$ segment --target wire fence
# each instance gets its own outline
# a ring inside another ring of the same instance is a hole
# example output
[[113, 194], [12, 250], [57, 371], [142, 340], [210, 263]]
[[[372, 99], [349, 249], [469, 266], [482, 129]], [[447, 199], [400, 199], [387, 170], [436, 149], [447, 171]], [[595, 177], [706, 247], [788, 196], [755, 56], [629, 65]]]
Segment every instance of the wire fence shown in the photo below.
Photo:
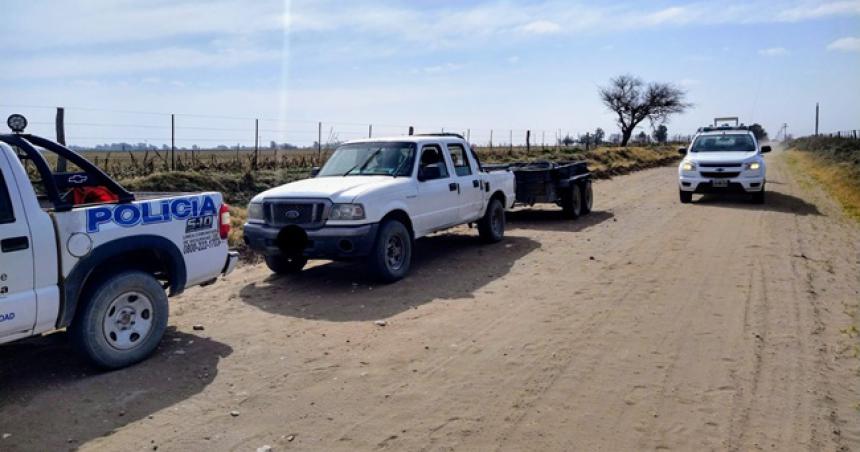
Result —
[[[176, 113], [90, 108], [0, 104], [0, 117], [19, 112], [29, 119], [28, 133], [55, 138], [85, 155], [114, 174], [141, 175], [164, 169], [225, 170], [271, 168], [307, 167], [321, 164], [338, 144], [355, 139], [439, 132], [457, 133], [477, 147], [495, 149], [589, 148], [596, 145], [620, 143], [620, 135], [597, 130], [549, 129], [491, 129], [456, 126], [344, 122], [189, 113]], [[650, 134], [643, 132], [633, 135], [632, 144], [645, 145], [654, 141]], [[672, 142], [688, 142], [690, 135], [673, 135], [667, 139]]]

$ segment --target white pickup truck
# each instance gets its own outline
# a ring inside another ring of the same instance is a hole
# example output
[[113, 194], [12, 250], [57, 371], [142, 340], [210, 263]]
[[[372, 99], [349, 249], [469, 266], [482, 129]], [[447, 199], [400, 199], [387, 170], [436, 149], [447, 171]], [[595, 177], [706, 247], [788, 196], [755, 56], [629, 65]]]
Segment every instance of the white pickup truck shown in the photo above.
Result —
[[[7, 122], [15, 133], [0, 136], [0, 344], [68, 327], [73, 344], [93, 363], [104, 368], [124, 367], [146, 358], [158, 345], [167, 326], [168, 310], [166, 289], [172, 295], [180, 294], [186, 287], [214, 282], [218, 276], [233, 270], [239, 254], [228, 250], [229, 213], [219, 192], [143, 198], [129, 192], [80, 155], [50, 140], [23, 133], [27, 120], [15, 114]], [[71, 171], [54, 171], [46, 155], [66, 159]]]
[[277, 273], [299, 272], [310, 258], [335, 259], [366, 258], [375, 274], [384, 282], [393, 282], [404, 277], [410, 268], [414, 240], [434, 232], [460, 225], [476, 223], [481, 239], [490, 243], [502, 240], [505, 226], [505, 210], [511, 208], [515, 200], [515, 176], [509, 171], [485, 172], [467, 142], [457, 134], [437, 134], [351, 141], [339, 146], [314, 178], [298, 181], [268, 190], [254, 197], [249, 205], [247, 222], [244, 227], [244, 238], [249, 247], [262, 253], [270, 269]]
[[[771, 146], [761, 145], [748, 127], [738, 124], [738, 117], [715, 118], [714, 126], [703, 127], [699, 129], [688, 147], [680, 148], [679, 152], [684, 158], [679, 165], [678, 171], [680, 203], [687, 204], [692, 202], [693, 194], [748, 193], [756, 204], [765, 203], [766, 175], [766, 167], [763, 154], [771, 152]], [[734, 126], [727, 123], [720, 124], [724, 119], [736, 122]]]

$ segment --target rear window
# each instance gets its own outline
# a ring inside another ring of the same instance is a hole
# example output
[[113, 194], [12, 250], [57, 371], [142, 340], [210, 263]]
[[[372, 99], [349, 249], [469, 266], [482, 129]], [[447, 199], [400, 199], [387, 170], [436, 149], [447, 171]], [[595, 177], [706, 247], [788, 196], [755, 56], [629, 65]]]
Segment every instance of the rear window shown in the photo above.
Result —
[[14, 221], [14, 213], [12, 208], [10, 194], [3, 176], [0, 172], [0, 224], [6, 223], [10, 223]]
[[722, 135], [707, 135], [699, 136], [695, 141], [690, 152], [754, 152], [756, 149], [755, 144], [751, 136], [747, 134], [724, 134]]

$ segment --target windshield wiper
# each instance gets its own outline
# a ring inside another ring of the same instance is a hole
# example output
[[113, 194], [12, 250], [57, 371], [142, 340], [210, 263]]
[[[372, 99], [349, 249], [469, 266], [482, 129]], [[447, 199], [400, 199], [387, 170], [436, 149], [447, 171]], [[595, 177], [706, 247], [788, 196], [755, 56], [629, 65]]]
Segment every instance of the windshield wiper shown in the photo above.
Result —
[[361, 164], [357, 164], [341, 175], [345, 177], [356, 169], [359, 169], [359, 173], [364, 169], [375, 156], [382, 152], [382, 148], [379, 148], [368, 156]]

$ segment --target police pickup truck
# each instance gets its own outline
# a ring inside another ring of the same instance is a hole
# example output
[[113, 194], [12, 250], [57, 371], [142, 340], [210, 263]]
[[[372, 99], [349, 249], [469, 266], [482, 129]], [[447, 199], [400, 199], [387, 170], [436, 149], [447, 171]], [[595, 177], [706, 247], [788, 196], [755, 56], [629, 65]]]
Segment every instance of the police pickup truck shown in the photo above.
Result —
[[515, 176], [509, 171], [485, 172], [477, 157], [463, 137], [455, 134], [437, 134], [351, 141], [339, 146], [314, 178], [298, 181], [268, 190], [254, 197], [248, 207], [248, 220], [244, 227], [244, 238], [249, 247], [262, 253], [269, 268], [276, 273], [299, 272], [310, 258], [335, 259], [366, 258], [371, 269], [383, 282], [393, 282], [404, 277], [410, 268], [414, 240], [434, 232], [464, 224], [476, 224], [481, 238], [488, 243], [502, 241], [505, 225], [505, 210], [511, 208], [515, 200]]
[[[766, 167], [763, 155], [771, 151], [771, 146], [760, 144], [753, 133], [749, 128], [738, 123], [738, 117], [715, 118], [714, 126], [703, 127], [699, 129], [688, 147], [680, 148], [679, 152], [684, 158], [678, 167], [680, 203], [692, 203], [694, 193], [708, 194], [731, 193], [741, 193], [750, 194], [754, 203], [761, 204], [765, 202]], [[734, 121], [734, 125], [722, 121]]]
[[[133, 195], [83, 157], [58, 143], [25, 133], [26, 118], [14, 114], [7, 122], [13, 133], [0, 136], [0, 344], [60, 329], [67, 328], [74, 346], [95, 365], [105, 368], [119, 368], [141, 361], [154, 351], [166, 330], [168, 314], [167, 293], [175, 296], [188, 287], [214, 282], [218, 276], [233, 270], [239, 254], [228, 250], [229, 213], [220, 193], [207, 193], [157, 196]], [[58, 163], [65, 159], [66, 172]], [[51, 162], [57, 162], [58, 171], [52, 168]]]

